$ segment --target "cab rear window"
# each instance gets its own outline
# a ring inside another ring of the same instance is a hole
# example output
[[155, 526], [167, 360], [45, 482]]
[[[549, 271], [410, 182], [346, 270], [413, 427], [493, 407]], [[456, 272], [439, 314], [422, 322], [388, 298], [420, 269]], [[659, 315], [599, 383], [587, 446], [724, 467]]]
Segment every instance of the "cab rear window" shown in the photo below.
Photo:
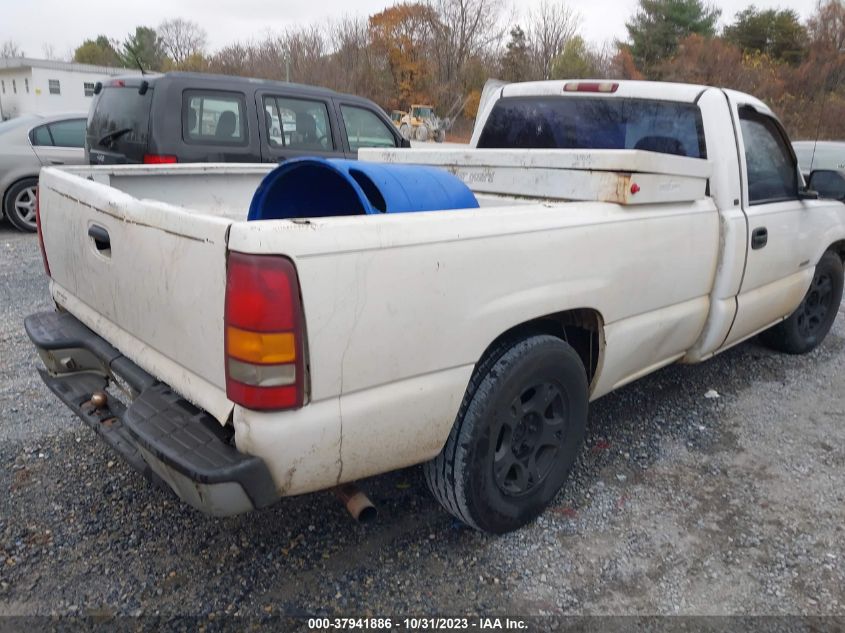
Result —
[[480, 136], [478, 147], [485, 148], [606, 149], [638, 149], [697, 158], [707, 158], [700, 111], [696, 104], [634, 99], [614, 98], [560, 97], [503, 98], [496, 103]]
[[245, 112], [245, 100], [241, 93], [201, 91], [184, 91], [183, 96], [183, 138], [186, 142], [216, 144], [246, 145], [247, 141], [247, 130]]

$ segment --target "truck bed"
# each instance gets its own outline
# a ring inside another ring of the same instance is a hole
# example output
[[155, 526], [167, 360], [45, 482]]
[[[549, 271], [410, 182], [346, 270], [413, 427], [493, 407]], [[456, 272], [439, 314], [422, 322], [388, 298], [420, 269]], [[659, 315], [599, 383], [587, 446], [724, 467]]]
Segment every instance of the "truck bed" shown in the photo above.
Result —
[[[371, 441], [377, 435], [386, 449], [377, 469], [397, 468], [428, 459], [439, 451], [475, 363], [490, 342], [513, 325], [564, 310], [591, 308], [601, 315], [608, 347], [590, 390], [594, 398], [645, 372], [679, 358], [695, 341], [708, 314], [710, 290], [718, 256], [719, 216], [713, 201], [705, 196], [674, 203], [624, 205], [604, 202], [571, 202], [533, 197], [478, 193], [479, 209], [246, 222], [252, 192], [271, 167], [259, 165], [180, 165], [151, 167], [121, 166], [44, 169], [41, 179], [42, 226], [54, 300], [144, 370], [224, 424], [234, 424], [239, 451], [265, 457], [281, 494], [297, 494], [372, 474]], [[236, 407], [226, 398], [223, 321], [227, 260], [229, 252], [283, 255], [294, 263], [299, 280], [308, 348], [307, 404], [280, 424], [272, 416]], [[420, 418], [413, 432], [395, 422], [408, 415], [409, 401]], [[111, 238], [107, 253], [90, 233], [93, 226], [104, 228]], [[256, 428], [262, 428], [262, 442], [252, 442]]]

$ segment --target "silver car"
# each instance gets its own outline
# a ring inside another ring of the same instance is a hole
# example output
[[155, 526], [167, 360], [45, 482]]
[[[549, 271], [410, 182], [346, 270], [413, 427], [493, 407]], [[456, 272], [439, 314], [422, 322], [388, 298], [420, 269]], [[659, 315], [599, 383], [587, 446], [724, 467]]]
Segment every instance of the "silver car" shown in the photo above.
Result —
[[35, 198], [39, 172], [42, 166], [69, 164], [81, 164], [85, 163], [84, 146], [86, 113], [74, 113], [58, 115], [26, 115], [0, 123], [0, 215], [0, 220], [4, 214], [11, 224], [22, 231], [36, 231], [36, 211]]
[[831, 141], [796, 141], [792, 144], [799, 162], [799, 166], [805, 177], [815, 170], [845, 170], [845, 142]]

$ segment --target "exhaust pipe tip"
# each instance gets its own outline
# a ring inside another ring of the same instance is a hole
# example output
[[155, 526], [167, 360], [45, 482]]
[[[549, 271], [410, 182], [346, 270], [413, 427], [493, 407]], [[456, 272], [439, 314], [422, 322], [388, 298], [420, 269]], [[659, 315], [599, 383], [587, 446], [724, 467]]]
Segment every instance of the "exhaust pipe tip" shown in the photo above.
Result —
[[350, 515], [359, 523], [369, 523], [376, 519], [378, 513], [376, 508], [367, 496], [354, 484], [349, 483], [335, 488], [334, 492], [337, 497], [345, 506]]
[[371, 504], [368, 506], [361, 509], [356, 520], [360, 523], [365, 524], [375, 521], [378, 515], [378, 511], [376, 507]]

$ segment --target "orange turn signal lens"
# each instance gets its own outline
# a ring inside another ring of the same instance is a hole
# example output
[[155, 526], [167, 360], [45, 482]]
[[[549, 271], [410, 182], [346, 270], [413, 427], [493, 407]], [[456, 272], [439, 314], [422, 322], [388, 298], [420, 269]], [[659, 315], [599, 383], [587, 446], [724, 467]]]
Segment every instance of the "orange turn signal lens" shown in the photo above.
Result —
[[263, 333], [244, 330], [229, 325], [227, 329], [227, 354], [232, 357], [245, 362], [259, 364], [273, 364], [290, 363], [296, 361], [296, 341], [293, 333]]

